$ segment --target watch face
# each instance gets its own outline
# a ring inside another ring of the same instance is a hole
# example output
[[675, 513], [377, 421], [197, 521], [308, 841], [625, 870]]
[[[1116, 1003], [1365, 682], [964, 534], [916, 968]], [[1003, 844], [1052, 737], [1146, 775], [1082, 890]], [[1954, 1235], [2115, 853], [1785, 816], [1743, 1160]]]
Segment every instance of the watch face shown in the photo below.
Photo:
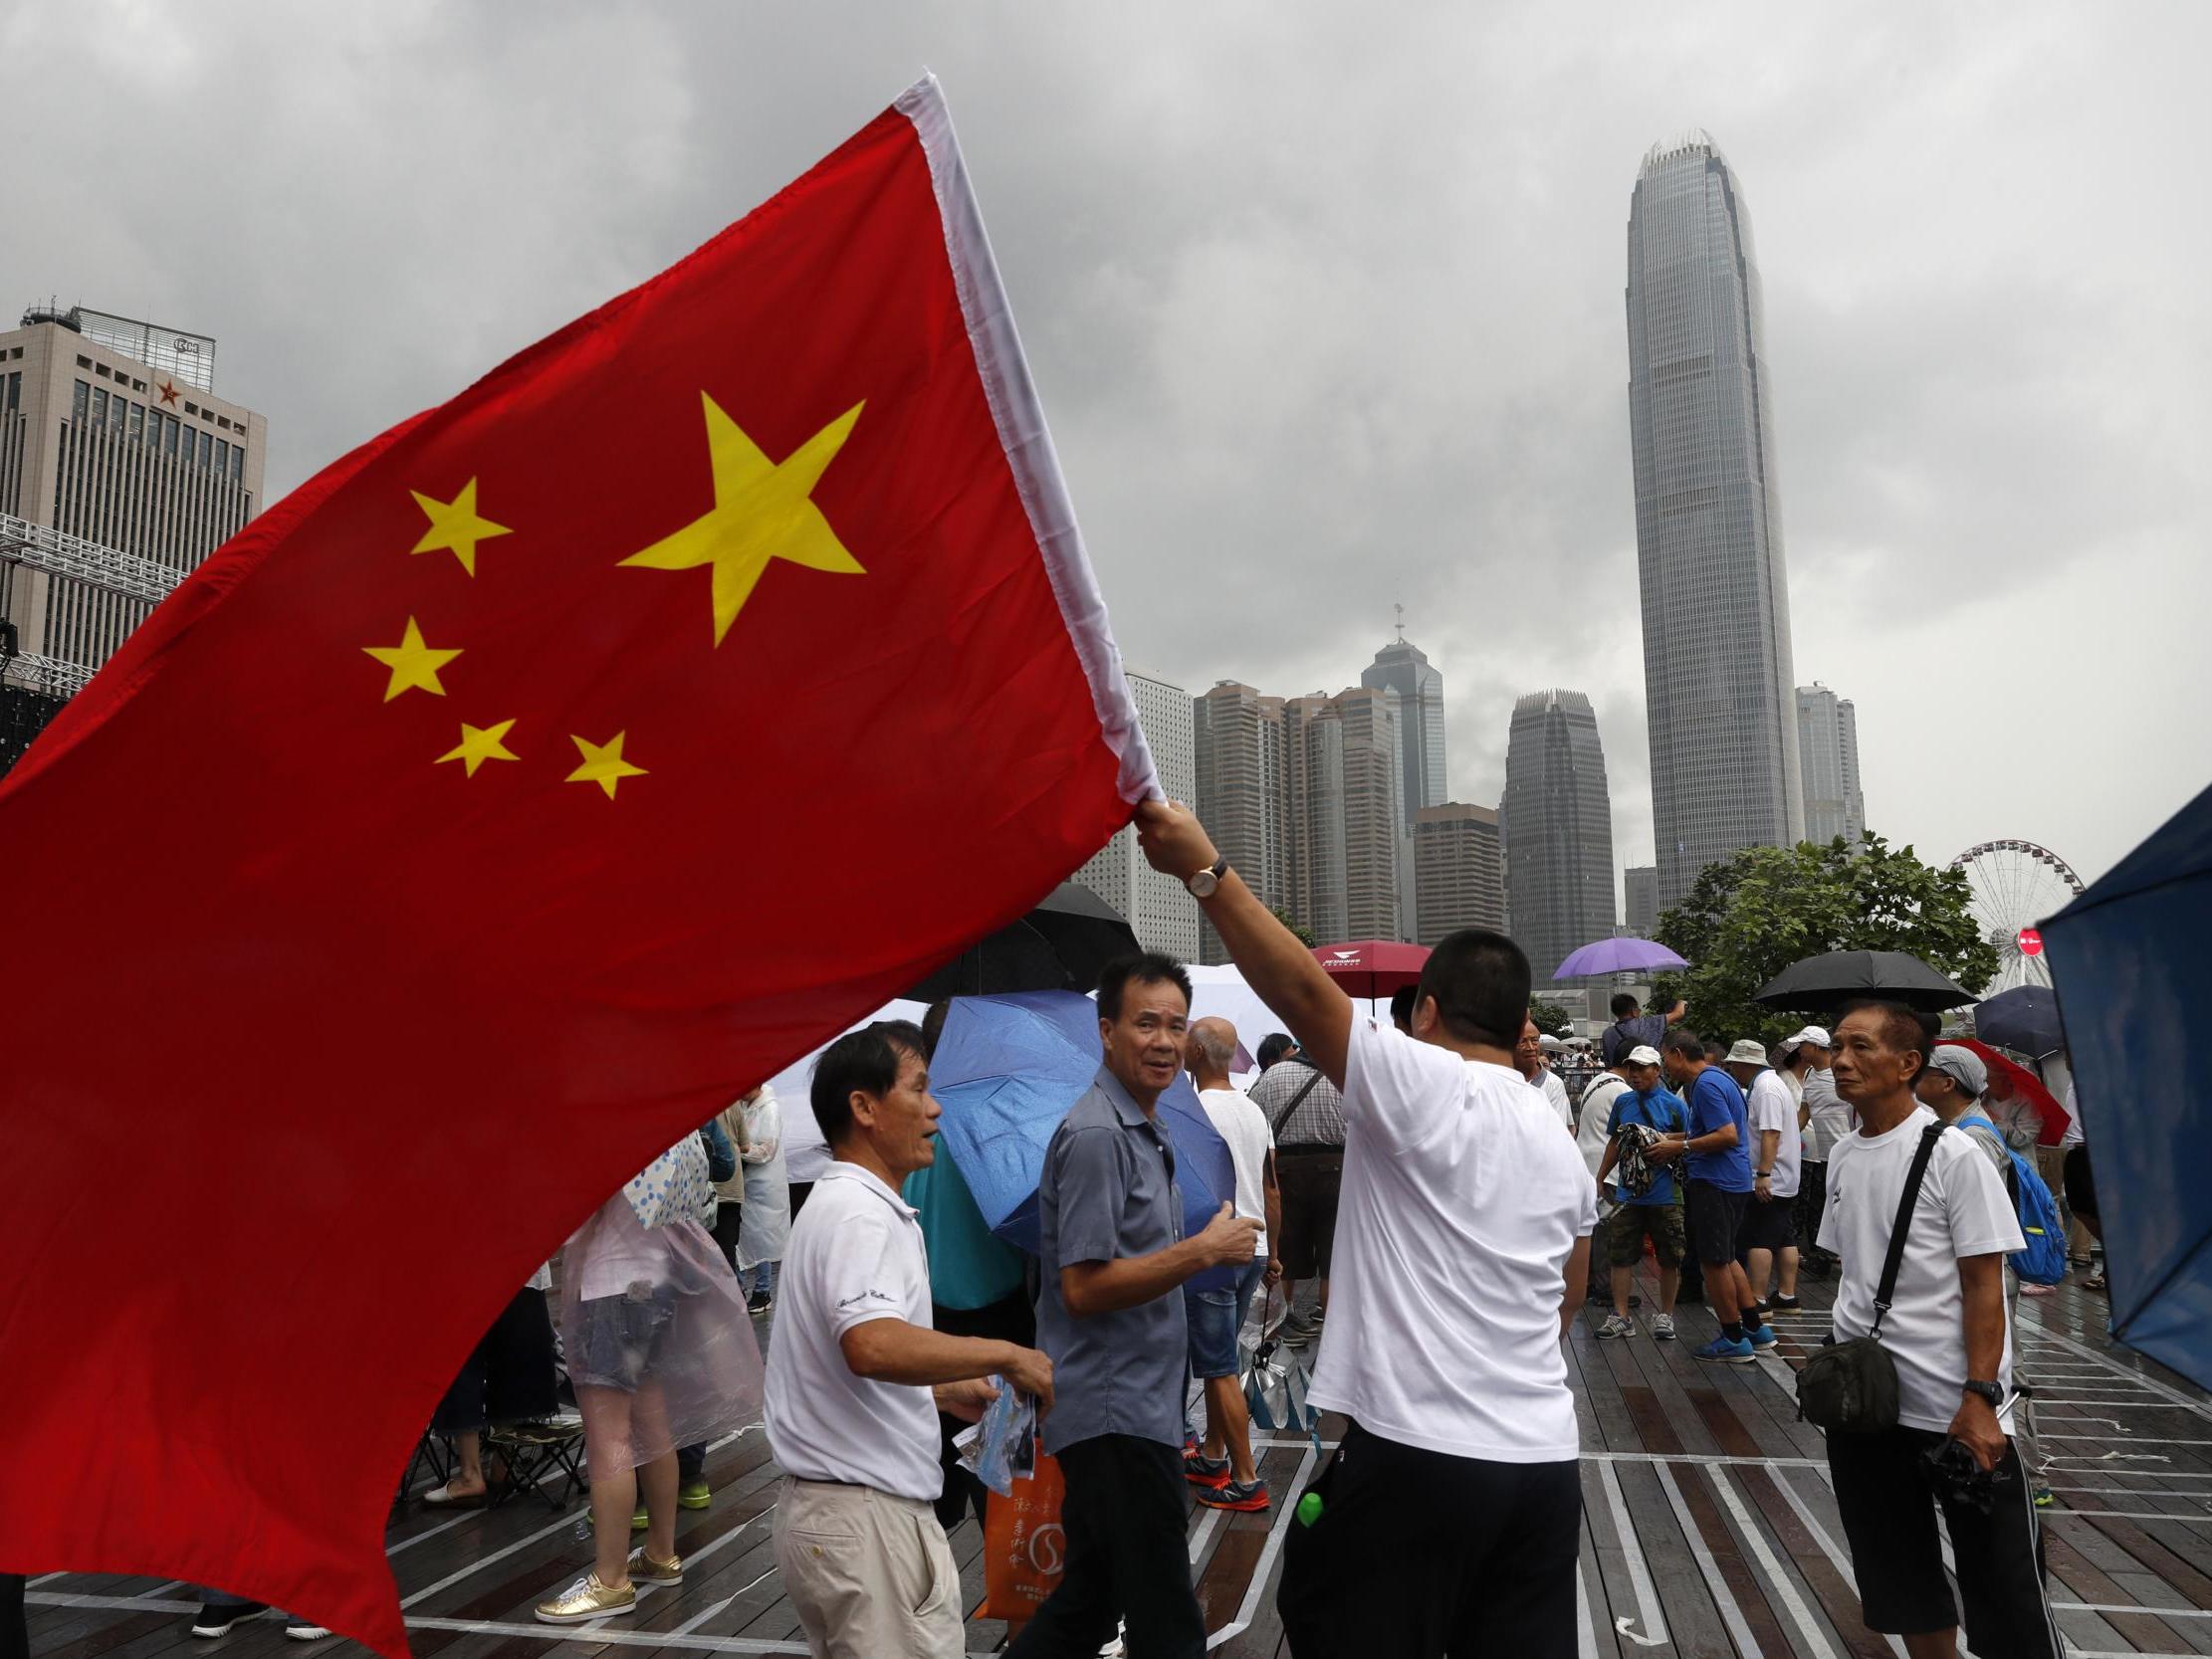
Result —
[[1188, 885], [1190, 891], [1194, 896], [1202, 899], [1212, 896], [1217, 888], [1218, 879], [1211, 868], [1200, 872], [1190, 878]]

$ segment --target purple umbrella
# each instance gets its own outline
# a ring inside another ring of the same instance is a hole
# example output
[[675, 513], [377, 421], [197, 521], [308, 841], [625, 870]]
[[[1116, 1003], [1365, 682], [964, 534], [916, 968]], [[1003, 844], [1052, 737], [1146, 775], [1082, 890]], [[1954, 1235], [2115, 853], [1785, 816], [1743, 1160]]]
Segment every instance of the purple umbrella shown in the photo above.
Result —
[[1554, 980], [1615, 973], [1687, 968], [1687, 962], [1676, 953], [1657, 942], [1633, 937], [1611, 937], [1587, 944], [1572, 952], [1560, 965], [1553, 975]]

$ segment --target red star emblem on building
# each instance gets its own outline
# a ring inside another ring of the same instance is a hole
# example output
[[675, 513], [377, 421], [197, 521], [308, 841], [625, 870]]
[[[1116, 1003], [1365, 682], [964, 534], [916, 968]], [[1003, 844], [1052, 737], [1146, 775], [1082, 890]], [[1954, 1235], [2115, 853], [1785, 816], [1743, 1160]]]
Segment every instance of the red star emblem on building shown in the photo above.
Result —
[[164, 380], [157, 384], [155, 389], [159, 394], [161, 403], [165, 405], [172, 405], [176, 403], [179, 389], [174, 386], [173, 381]]

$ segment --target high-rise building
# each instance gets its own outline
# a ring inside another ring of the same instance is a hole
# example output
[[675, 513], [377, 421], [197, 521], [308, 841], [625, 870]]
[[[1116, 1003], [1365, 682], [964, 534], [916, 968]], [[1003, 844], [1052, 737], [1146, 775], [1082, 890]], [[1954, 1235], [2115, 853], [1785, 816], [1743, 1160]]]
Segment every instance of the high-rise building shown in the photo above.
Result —
[[[1274, 910], [1290, 904], [1293, 828], [1288, 817], [1288, 767], [1283, 701], [1232, 681], [1221, 681], [1193, 702], [1196, 792], [1191, 798], [1216, 845], [1261, 902]], [[1211, 964], [1226, 961], [1226, 949], [1201, 915], [1200, 959]]]
[[1345, 888], [1347, 937], [1394, 939], [1401, 938], [1401, 885], [1399, 863], [1406, 827], [1400, 794], [1402, 759], [1393, 695], [1379, 688], [1350, 688], [1330, 700], [1343, 728]]
[[1553, 690], [1529, 694], [1516, 701], [1509, 731], [1506, 786], [1501, 812], [1512, 933], [1528, 956], [1538, 985], [1543, 985], [1564, 958], [1582, 944], [1611, 936], [1615, 926], [1614, 869], [1609, 796], [1599, 730], [1590, 699], [1577, 691]]
[[1401, 789], [1405, 825], [1411, 830], [1418, 809], [1442, 804], [1447, 795], [1442, 677], [1419, 648], [1406, 641], [1401, 631], [1400, 637], [1380, 650], [1361, 678], [1361, 687], [1388, 691], [1399, 728]]
[[1472, 926], [1502, 932], [1505, 928], [1504, 887], [1498, 813], [1478, 805], [1448, 802], [1417, 808], [1413, 830], [1419, 911], [1415, 933], [1416, 941], [1433, 946], [1452, 932]]
[[1348, 901], [1350, 872], [1347, 815], [1346, 732], [1334, 700], [1319, 694], [1285, 701], [1286, 769], [1286, 815], [1292, 831], [1291, 883], [1287, 908], [1292, 918], [1322, 942], [1352, 937]]
[[1628, 232], [1627, 313], [1632, 434], [1652, 781], [1660, 906], [1675, 904], [1705, 865], [1748, 845], [1792, 845], [1804, 831], [1785, 561], [1774, 461], [1773, 391], [1763, 344], [1763, 308], [1748, 214], [1733, 173], [1709, 135], [1693, 131], [1648, 152], [1633, 193]]
[[262, 505], [266, 418], [212, 393], [214, 340], [80, 309], [30, 311], [17, 330], [0, 331], [0, 620], [12, 625], [17, 652], [59, 666], [76, 684], [99, 668], [169, 588], [244, 524]]
[[[1191, 962], [1200, 959], [1200, 910], [1181, 880], [1154, 870], [1142, 855], [1133, 825], [1124, 827], [1070, 879], [1109, 903], [1129, 921], [1141, 945]], [[1142, 729], [1152, 753], [1161, 785], [1171, 799], [1199, 800], [1193, 699], [1184, 688], [1124, 668]]]
[[1658, 896], [1658, 872], [1656, 866], [1628, 867], [1624, 873], [1626, 925], [1630, 935], [1651, 940], [1656, 934], [1659, 912]]
[[1865, 807], [1861, 788], [1855, 706], [1819, 683], [1795, 689], [1804, 793], [1805, 839], [1824, 846], [1840, 836], [1854, 846], [1864, 838], [1866, 828]]

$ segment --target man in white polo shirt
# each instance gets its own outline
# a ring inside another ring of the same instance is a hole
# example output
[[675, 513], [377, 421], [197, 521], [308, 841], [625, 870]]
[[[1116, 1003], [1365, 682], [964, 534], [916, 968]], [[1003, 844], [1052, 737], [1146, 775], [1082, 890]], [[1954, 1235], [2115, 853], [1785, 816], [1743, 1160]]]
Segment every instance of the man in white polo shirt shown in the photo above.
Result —
[[1569, 1659], [1577, 1652], [1576, 1566], [1581, 1516], [1577, 1425], [1560, 1341], [1584, 1297], [1597, 1194], [1571, 1134], [1513, 1066], [1532, 982], [1527, 958], [1508, 937], [1476, 929], [1449, 934], [1425, 963], [1409, 1036], [1355, 1012], [1313, 956], [1237, 878], [1187, 808], [1153, 800], [1136, 814], [1144, 849], [1153, 867], [1184, 879], [1245, 978], [1343, 1094], [1346, 1144], [1334, 1260], [1334, 1311], [1309, 1397], [1352, 1420], [1337, 1455], [1310, 1488], [1321, 1513], [1291, 1526], [1278, 1600], [1293, 1654], [1438, 1659], [1447, 1653]]
[[1045, 1354], [1004, 1342], [947, 1336], [934, 1332], [927, 1263], [917, 1215], [898, 1195], [905, 1175], [934, 1162], [938, 1106], [929, 1096], [926, 1063], [904, 1029], [873, 1026], [838, 1039], [816, 1063], [811, 1108], [833, 1156], [789, 1234], [767, 1378], [766, 1425], [774, 1457], [786, 1473], [776, 1505], [774, 1554], [815, 1659], [878, 1659], [891, 1654], [948, 1659], [966, 1652], [959, 1572], [932, 1507], [942, 1488], [938, 1408], [974, 1419], [995, 1396], [994, 1372], [1050, 1407], [1051, 1365]]

